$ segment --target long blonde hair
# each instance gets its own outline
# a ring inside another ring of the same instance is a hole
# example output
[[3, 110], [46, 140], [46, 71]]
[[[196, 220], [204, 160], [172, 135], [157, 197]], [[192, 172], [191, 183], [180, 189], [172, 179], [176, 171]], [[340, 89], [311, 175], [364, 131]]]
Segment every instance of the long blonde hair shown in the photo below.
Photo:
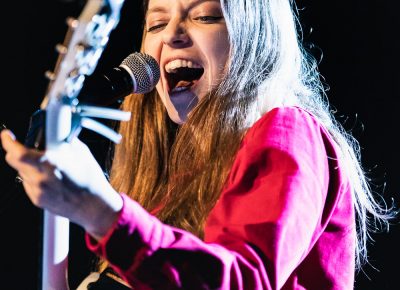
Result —
[[191, 112], [185, 124], [179, 127], [172, 123], [155, 90], [145, 95], [131, 95], [123, 101], [122, 110], [132, 111], [132, 120], [120, 124], [119, 131], [124, 137], [122, 143], [116, 146], [110, 175], [111, 182], [118, 191], [126, 193], [164, 222], [189, 231], [202, 238], [203, 226], [206, 218], [219, 196], [241, 141], [247, 129], [266, 112], [274, 107], [295, 104], [314, 114], [327, 129], [337, 144], [353, 189], [357, 219], [357, 241], [356, 265], [361, 266], [367, 259], [367, 244], [371, 222], [387, 224], [390, 213], [376, 200], [361, 166], [358, 143], [335, 119], [330, 109], [320, 77], [315, 59], [302, 48], [296, 9], [291, 0], [220, 0], [229, 34], [230, 56], [226, 74], [219, 87], [201, 100]]

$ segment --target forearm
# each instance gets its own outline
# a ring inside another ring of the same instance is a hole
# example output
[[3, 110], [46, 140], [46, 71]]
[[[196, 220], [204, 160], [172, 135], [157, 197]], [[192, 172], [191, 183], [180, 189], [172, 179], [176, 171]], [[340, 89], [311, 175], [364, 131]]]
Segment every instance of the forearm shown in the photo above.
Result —
[[189, 233], [164, 224], [149, 214], [135, 202], [124, 196], [125, 203], [118, 221], [110, 232], [102, 239], [97, 242], [86, 235], [88, 248], [108, 260], [125, 280], [135, 287], [143, 286], [159, 289], [166, 287], [182, 287], [186, 289], [195, 289], [200, 285], [205, 285], [213, 289], [249, 289], [249, 284], [254, 289], [271, 289], [269, 279], [264, 268], [263, 262], [254, 249], [245, 243], [238, 241], [226, 241], [233, 249], [216, 244], [208, 244]]
[[77, 217], [81, 219], [75, 222], [80, 224], [91, 236], [97, 240], [101, 240], [113, 227], [114, 223], [116, 223], [120, 214], [123, 205], [123, 201], [120, 195], [116, 192], [109, 185], [109, 189], [105, 189], [105, 193], [101, 196], [90, 194], [88, 196], [88, 203], [87, 201], [81, 210], [82, 213]]

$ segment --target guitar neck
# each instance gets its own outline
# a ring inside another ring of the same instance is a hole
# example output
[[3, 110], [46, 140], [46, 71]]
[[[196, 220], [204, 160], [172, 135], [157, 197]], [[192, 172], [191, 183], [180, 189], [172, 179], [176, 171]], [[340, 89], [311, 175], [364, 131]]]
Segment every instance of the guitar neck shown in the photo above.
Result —
[[[109, 35], [119, 21], [119, 16], [124, 0], [88, 0], [78, 19], [68, 19], [69, 27], [63, 43], [56, 46], [59, 55], [53, 72], [47, 72], [46, 74], [50, 81], [44, 98], [41, 104], [41, 109], [46, 111], [45, 138], [45, 151], [56, 150], [61, 144], [67, 141], [73, 132], [72, 116], [73, 104], [82, 87], [84, 78], [93, 72], [108, 40]], [[42, 275], [41, 290], [68, 290], [68, 263], [69, 241], [69, 220], [44, 210], [43, 232]]]

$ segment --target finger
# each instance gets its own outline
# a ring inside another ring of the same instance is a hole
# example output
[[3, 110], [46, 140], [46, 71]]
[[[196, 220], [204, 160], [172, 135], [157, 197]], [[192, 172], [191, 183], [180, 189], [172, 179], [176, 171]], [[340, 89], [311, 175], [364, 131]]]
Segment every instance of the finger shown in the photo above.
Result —
[[7, 129], [3, 129], [0, 133], [2, 146], [3, 148], [6, 152], [9, 151], [10, 147], [15, 142], [16, 138], [14, 134], [9, 130]]
[[35, 206], [41, 207], [40, 200], [37, 189], [36, 187], [24, 181], [23, 180], [22, 184], [25, 191], [28, 197]]
[[43, 153], [27, 148], [22, 144], [16, 140], [14, 134], [10, 131], [6, 129], [1, 131], [1, 141], [3, 149], [6, 151], [6, 160], [9, 165], [18, 170], [19, 168], [27, 163], [33, 165], [37, 167], [38, 162], [40, 162], [40, 159]]
[[21, 152], [21, 148], [18, 147], [18, 143], [14, 138], [11, 132], [7, 130], [3, 130], [1, 133], [1, 140], [2, 146], [6, 154], [5, 157], [6, 162], [12, 167], [17, 170], [18, 170], [18, 162], [20, 159]]
[[20, 157], [23, 153], [27, 151], [25, 147], [20, 143], [16, 140], [15, 136], [10, 130], [6, 129], [1, 131], [1, 141], [3, 149], [5, 150], [7, 154], [17, 157]]
[[22, 181], [23, 182], [28, 183], [33, 185], [38, 186], [43, 182], [46, 180], [46, 176], [45, 176], [38, 171], [33, 168], [25, 168], [23, 169], [18, 171], [19, 176]]

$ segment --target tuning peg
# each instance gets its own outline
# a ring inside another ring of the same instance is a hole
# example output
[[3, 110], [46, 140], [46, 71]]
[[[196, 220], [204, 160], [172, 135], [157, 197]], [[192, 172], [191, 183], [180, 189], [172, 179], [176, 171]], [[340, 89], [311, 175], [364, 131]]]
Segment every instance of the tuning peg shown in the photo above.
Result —
[[109, 139], [115, 143], [118, 144], [120, 143], [122, 139], [122, 135], [109, 128], [103, 124], [90, 118], [82, 117], [81, 120], [81, 126], [84, 128], [88, 129], [97, 133]]
[[55, 73], [51, 71], [46, 71], [45, 74], [45, 76], [48, 80], [53, 81], [55, 80]]
[[79, 76], [80, 76], [79, 69], [72, 69], [74, 70], [70, 71], [69, 76], [71, 78], [75, 78]]
[[129, 120], [131, 116], [131, 112], [122, 111], [118, 109], [114, 109], [110, 108], [93, 106], [84, 105], [80, 105], [75, 108], [75, 112], [78, 113], [82, 117], [90, 117], [106, 119], [123, 121], [127, 121]]
[[81, 43], [80, 43], [76, 45], [75, 48], [77, 52], [77, 53], [81, 53], [85, 51], [87, 47], [85, 44]]
[[67, 25], [71, 28], [74, 29], [78, 26], [79, 22], [76, 18], [70, 17], [69, 16], [66, 20]]
[[55, 48], [56, 48], [56, 50], [59, 54], [63, 54], [64, 55], [68, 52], [68, 48], [65, 45], [61, 44], [57, 44]]

